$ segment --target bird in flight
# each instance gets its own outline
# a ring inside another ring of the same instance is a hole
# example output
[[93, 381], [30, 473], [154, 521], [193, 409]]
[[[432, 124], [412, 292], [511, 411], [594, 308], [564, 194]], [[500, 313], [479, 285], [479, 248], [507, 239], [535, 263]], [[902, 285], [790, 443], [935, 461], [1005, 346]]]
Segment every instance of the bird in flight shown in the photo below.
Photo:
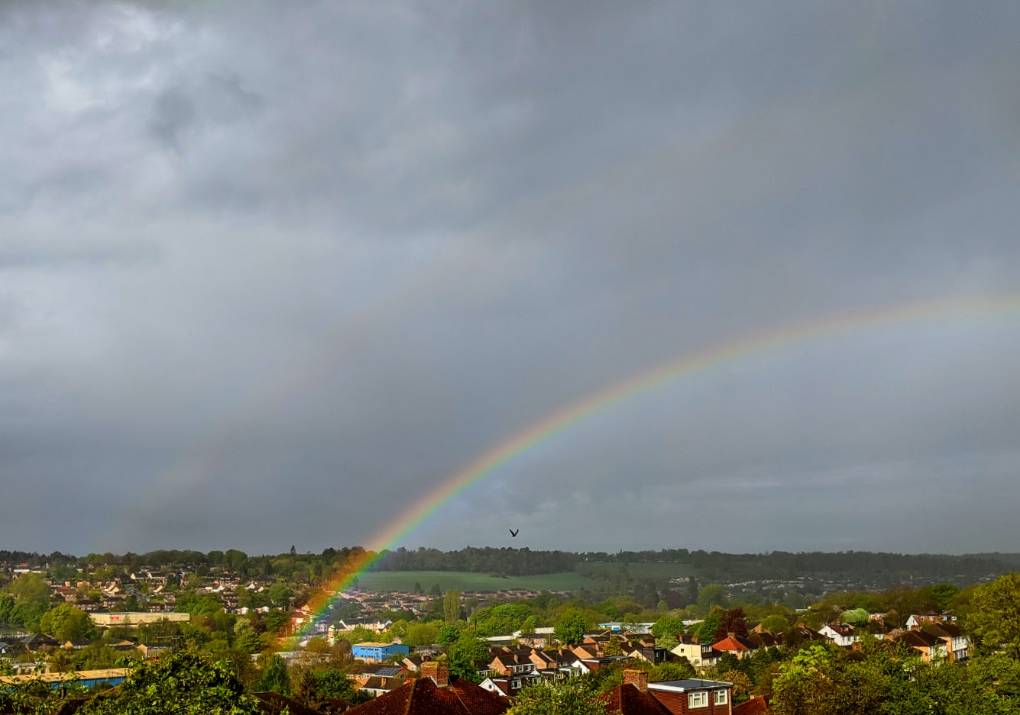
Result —
[[516, 537], [519, 533], [519, 529], [515, 530], [516, 529], [509, 529], [509, 533], [510, 533], [512, 537]]

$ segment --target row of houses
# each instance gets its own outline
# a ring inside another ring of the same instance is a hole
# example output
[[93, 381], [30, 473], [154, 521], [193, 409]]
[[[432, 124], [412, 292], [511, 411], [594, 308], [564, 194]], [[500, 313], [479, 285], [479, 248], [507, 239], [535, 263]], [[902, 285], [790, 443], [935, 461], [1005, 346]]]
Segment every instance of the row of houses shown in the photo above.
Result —
[[[621, 715], [750, 715], [761, 710], [755, 709], [761, 701], [753, 701], [737, 706], [733, 706], [733, 684], [725, 681], [695, 679], [649, 682], [647, 673], [634, 669], [624, 670], [624, 682], [602, 697], [608, 711]], [[424, 661], [422, 665], [420, 678], [406, 682], [381, 694], [373, 700], [348, 710], [348, 715], [391, 715], [396, 712], [405, 715], [502, 715], [509, 709], [510, 701], [501, 694], [463, 680], [451, 682], [446, 664], [441, 661]]]

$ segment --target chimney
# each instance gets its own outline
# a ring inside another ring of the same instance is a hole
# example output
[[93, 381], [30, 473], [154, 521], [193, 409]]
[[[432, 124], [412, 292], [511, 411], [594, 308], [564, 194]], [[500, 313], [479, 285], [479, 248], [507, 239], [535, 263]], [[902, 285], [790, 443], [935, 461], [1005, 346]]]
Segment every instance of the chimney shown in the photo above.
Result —
[[449, 684], [449, 668], [445, 661], [430, 660], [421, 662], [421, 671], [422, 677], [427, 677], [432, 679], [438, 687], [447, 687]]
[[648, 689], [648, 673], [644, 671], [635, 669], [625, 669], [623, 672], [623, 684], [633, 684], [639, 691], [646, 692]]

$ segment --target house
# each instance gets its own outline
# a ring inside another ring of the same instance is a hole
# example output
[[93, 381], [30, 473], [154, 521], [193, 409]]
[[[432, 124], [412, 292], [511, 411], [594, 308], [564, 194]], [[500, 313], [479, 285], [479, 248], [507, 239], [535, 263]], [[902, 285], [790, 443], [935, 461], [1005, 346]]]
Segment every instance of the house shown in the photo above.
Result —
[[141, 654], [144, 659], [154, 659], [170, 651], [169, 646], [163, 645], [152, 645], [141, 643], [136, 646], [136, 650]]
[[932, 612], [924, 614], [911, 614], [906, 621], [906, 627], [909, 629], [917, 629], [926, 624], [937, 623], [956, 622], [956, 617], [950, 614], [943, 614]]
[[817, 632], [842, 647], [851, 647], [858, 639], [854, 627], [849, 624], [840, 623], [828, 624]]
[[352, 656], [356, 659], [368, 662], [381, 662], [394, 657], [402, 657], [410, 654], [410, 648], [403, 644], [393, 642], [389, 643], [373, 642], [364, 642], [352, 646]]
[[[648, 692], [646, 681], [643, 689], [628, 680], [628, 675], [631, 671], [624, 671], [624, 683], [602, 696], [602, 700], [606, 704], [608, 712], [618, 715], [669, 715], [670, 711], [658, 700]], [[643, 674], [646, 679], [648, 674]]]
[[395, 713], [402, 715], [501, 715], [510, 707], [507, 699], [486, 690], [475, 684], [461, 680], [450, 684], [446, 664], [438, 661], [425, 661], [422, 665], [422, 677], [386, 693], [367, 703], [356, 706], [347, 711], [347, 715], [391, 715]]
[[679, 680], [648, 683], [648, 691], [674, 715], [731, 715], [732, 691], [732, 683], [727, 682], [698, 679], [684, 679]]
[[404, 657], [401, 662], [402, 665], [408, 672], [415, 673], [419, 672], [420, 666], [424, 659], [420, 654], [413, 654]]
[[603, 696], [609, 711], [623, 715], [732, 715], [732, 684], [728, 682], [694, 679], [655, 682], [649, 683], [647, 672], [627, 668], [623, 673], [624, 683]]
[[530, 651], [526, 654], [518, 653], [504, 653], [497, 654], [490, 663], [490, 670], [497, 675], [506, 676], [525, 676], [532, 677], [536, 679], [539, 677], [536, 672], [536, 664], [532, 661]]
[[757, 646], [748, 639], [729, 633], [727, 636], [712, 644], [711, 648], [723, 654], [729, 653], [740, 659], [748, 656], [755, 650], [757, 650]]
[[650, 622], [633, 623], [615, 622], [598, 623], [599, 628], [614, 634], [627, 632], [641, 635], [651, 633], [651, 629], [654, 623]]
[[721, 655], [718, 651], [714, 651], [711, 645], [707, 644], [701, 644], [696, 637], [681, 635], [678, 640], [678, 645], [670, 650], [673, 654], [687, 659], [690, 664], [696, 667], [701, 667], [715, 664]]
[[32, 652], [36, 652], [40, 650], [47, 650], [56, 648], [61, 645], [58, 641], [51, 637], [43, 634], [31, 634], [19, 638], [19, 642], [25, 651]]
[[392, 620], [364, 622], [347, 622], [341, 619], [338, 623], [339, 627], [335, 630], [350, 632], [358, 628], [363, 628], [378, 633], [388, 630], [392, 625]]
[[896, 642], [905, 644], [920, 654], [922, 661], [927, 662], [947, 658], [946, 644], [938, 637], [919, 630], [906, 630], [891, 638]]
[[375, 675], [371, 676], [357, 687], [358, 691], [363, 691], [375, 696], [383, 695], [388, 693], [403, 685], [403, 680], [396, 678], [383, 678]]
[[764, 696], [751, 696], [749, 700], [733, 707], [732, 715], [767, 715], [772, 712], [769, 707], [768, 702]]
[[951, 622], [927, 624], [921, 628], [922, 632], [942, 640], [947, 652], [947, 657], [952, 661], [962, 661], [967, 659], [969, 655], [969, 640], [962, 632], [959, 626]]

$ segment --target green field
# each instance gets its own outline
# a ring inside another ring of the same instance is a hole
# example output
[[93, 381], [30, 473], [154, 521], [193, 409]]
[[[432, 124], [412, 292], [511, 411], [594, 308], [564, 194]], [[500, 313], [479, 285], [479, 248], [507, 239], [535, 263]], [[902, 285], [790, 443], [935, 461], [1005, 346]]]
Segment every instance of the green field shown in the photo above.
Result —
[[538, 575], [501, 577], [480, 573], [453, 571], [381, 571], [364, 573], [359, 577], [358, 586], [364, 590], [381, 592], [390, 591], [413, 592], [417, 582], [426, 591], [432, 590], [433, 585], [438, 584], [441, 591], [453, 590], [462, 591], [494, 591], [512, 589], [563, 591], [576, 591], [592, 585], [591, 580], [575, 572], [564, 572]]

